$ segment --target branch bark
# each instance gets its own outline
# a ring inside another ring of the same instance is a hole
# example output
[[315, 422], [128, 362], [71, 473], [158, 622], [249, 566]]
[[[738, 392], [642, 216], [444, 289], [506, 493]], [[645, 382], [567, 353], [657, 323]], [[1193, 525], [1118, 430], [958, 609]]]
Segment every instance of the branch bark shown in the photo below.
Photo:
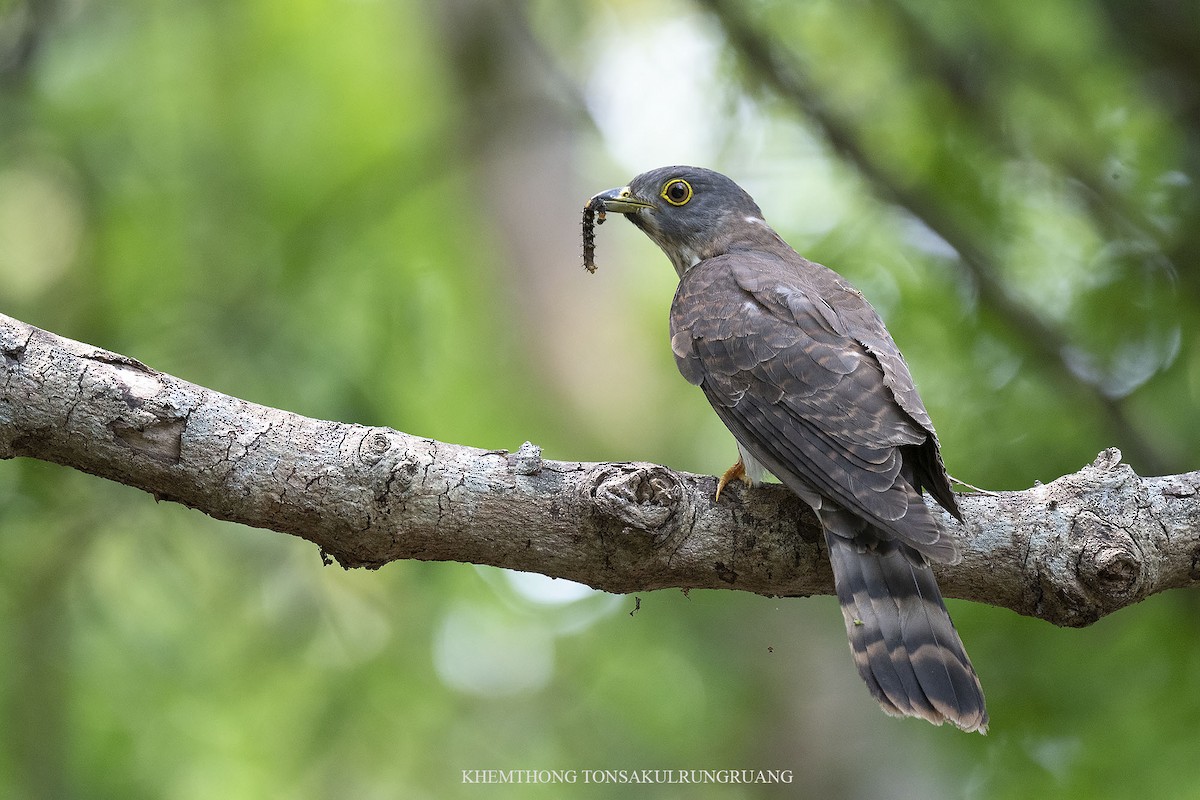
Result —
[[[776, 597], [833, 593], [832, 578], [815, 518], [801, 501], [781, 486], [731, 490], [714, 506], [715, 479], [645, 463], [586, 463], [547, 460], [528, 442], [516, 452], [487, 451], [420, 438], [390, 429], [318, 420], [240, 400], [159, 372], [134, 359], [60, 337], [0, 314], [0, 458], [23, 456], [55, 462], [135, 487], [215, 517], [306, 538], [343, 566], [375, 568], [398, 559], [461, 561], [542, 573], [621, 593], [667, 588], [733, 588]], [[1077, 473], [1025, 491], [961, 496], [966, 531], [937, 508], [939, 522], [963, 537], [962, 563], [936, 567], [945, 596], [990, 603], [1061, 625], [1081, 626], [1168, 588], [1200, 586], [1200, 472], [1140, 479], [1112, 448]]]

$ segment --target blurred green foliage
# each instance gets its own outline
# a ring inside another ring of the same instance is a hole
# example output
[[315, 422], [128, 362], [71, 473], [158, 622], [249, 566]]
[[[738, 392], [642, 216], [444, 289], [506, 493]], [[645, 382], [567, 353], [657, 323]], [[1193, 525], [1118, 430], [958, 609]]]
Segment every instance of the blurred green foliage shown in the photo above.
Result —
[[[906, 354], [940, 432], [951, 473], [988, 488], [1020, 488], [1073, 471], [1113, 444], [1144, 474], [1196, 468], [1200, 292], [1200, 10], [1184, 0], [1064, 0], [988, 6], [896, 0], [735, 3], [365, 2], [106, 2], [0, 1], [0, 306], [5, 313], [236, 396], [322, 418], [383, 425], [448, 441], [509, 450], [532, 438], [554, 459], [647, 459], [710, 474], [727, 466], [735, 451], [701, 396], [676, 376], [663, 331], [674, 278], [661, 254], [620, 221], [599, 230], [598, 275], [579, 270], [578, 210], [586, 197], [663, 162], [703, 163], [747, 185], [773, 223], [799, 250], [844, 272], [876, 303]], [[986, 739], [884, 718], [856, 679], [832, 599], [772, 600], [723, 591], [616, 598], [470, 565], [398, 563], [376, 572], [325, 569], [308, 543], [236, 527], [49, 464], [11, 460], [0, 465], [0, 795], [17, 798], [426, 797], [625, 796], [615, 786], [463, 786], [462, 769], [793, 769], [795, 783], [781, 787], [696, 786], [690, 797], [1193, 797], [1200, 793], [1200, 622], [1195, 593], [1161, 595], [1082, 631], [1065, 631], [1000, 610], [950, 602], [989, 697], [993, 731]], [[656, 786], [639, 796], [676, 797], [678, 787]]]

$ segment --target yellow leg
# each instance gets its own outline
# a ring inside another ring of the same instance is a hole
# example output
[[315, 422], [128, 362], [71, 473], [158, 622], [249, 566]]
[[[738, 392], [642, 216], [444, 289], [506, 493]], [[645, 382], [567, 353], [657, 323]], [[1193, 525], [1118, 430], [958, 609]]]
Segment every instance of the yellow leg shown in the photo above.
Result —
[[740, 456], [735, 464], [725, 471], [718, 482], [715, 496], [714, 503], [718, 502], [722, 491], [726, 485], [735, 480], [740, 480], [744, 482], [748, 482], [743, 461]]

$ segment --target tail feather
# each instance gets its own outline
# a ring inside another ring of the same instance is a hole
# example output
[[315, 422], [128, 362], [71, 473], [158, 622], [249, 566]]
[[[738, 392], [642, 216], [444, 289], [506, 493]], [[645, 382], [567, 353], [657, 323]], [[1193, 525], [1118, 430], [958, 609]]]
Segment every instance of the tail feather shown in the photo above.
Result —
[[854, 659], [863, 679], [884, 710], [892, 715], [921, 717], [937, 725], [947, 721], [966, 731], [986, 732], [988, 719], [980, 684], [942, 600], [933, 573], [922, 555], [903, 543], [880, 537], [865, 545], [861, 529], [853, 539], [827, 528], [826, 538], [838, 594]]
[[873, 592], [870, 588], [889, 584], [880, 559], [860, 558], [851, 545], [846, 549], [854, 555], [861, 579], [844, 581], [853, 598], [849, 604], [839, 596], [844, 616], [852, 610], [854, 618], [846, 621], [853, 652], [864, 654], [872, 668], [869, 672], [881, 690], [879, 697], [886, 710], [899, 715], [929, 718], [935, 711], [921, 687], [921, 682], [907, 651], [902, 611], [890, 592]]

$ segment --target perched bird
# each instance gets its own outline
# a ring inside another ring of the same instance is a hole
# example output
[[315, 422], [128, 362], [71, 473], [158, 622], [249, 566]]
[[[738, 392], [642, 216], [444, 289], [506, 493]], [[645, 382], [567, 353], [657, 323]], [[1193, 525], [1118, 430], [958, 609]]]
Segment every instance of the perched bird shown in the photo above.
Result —
[[664, 251], [680, 277], [670, 314], [671, 345], [679, 370], [688, 381], [700, 387], [738, 444], [739, 460], [718, 483], [717, 498], [730, 480], [747, 479], [754, 485], [769, 471], [813, 508], [822, 525], [854, 662], [874, 697], [889, 715], [921, 717], [937, 725], [947, 721], [966, 731], [986, 732], [988, 719], [980, 684], [944, 605], [929, 563], [957, 561], [957, 543], [939, 529], [921, 495], [925, 490], [956, 519], [963, 519], [944, 468], [933, 426], [899, 350], [872, 305], [840, 275], [799, 255], [768, 225], [753, 198], [729, 178], [708, 169], [672, 165], [640, 174], [627, 186], [595, 195], [584, 211], [621, 213]]

